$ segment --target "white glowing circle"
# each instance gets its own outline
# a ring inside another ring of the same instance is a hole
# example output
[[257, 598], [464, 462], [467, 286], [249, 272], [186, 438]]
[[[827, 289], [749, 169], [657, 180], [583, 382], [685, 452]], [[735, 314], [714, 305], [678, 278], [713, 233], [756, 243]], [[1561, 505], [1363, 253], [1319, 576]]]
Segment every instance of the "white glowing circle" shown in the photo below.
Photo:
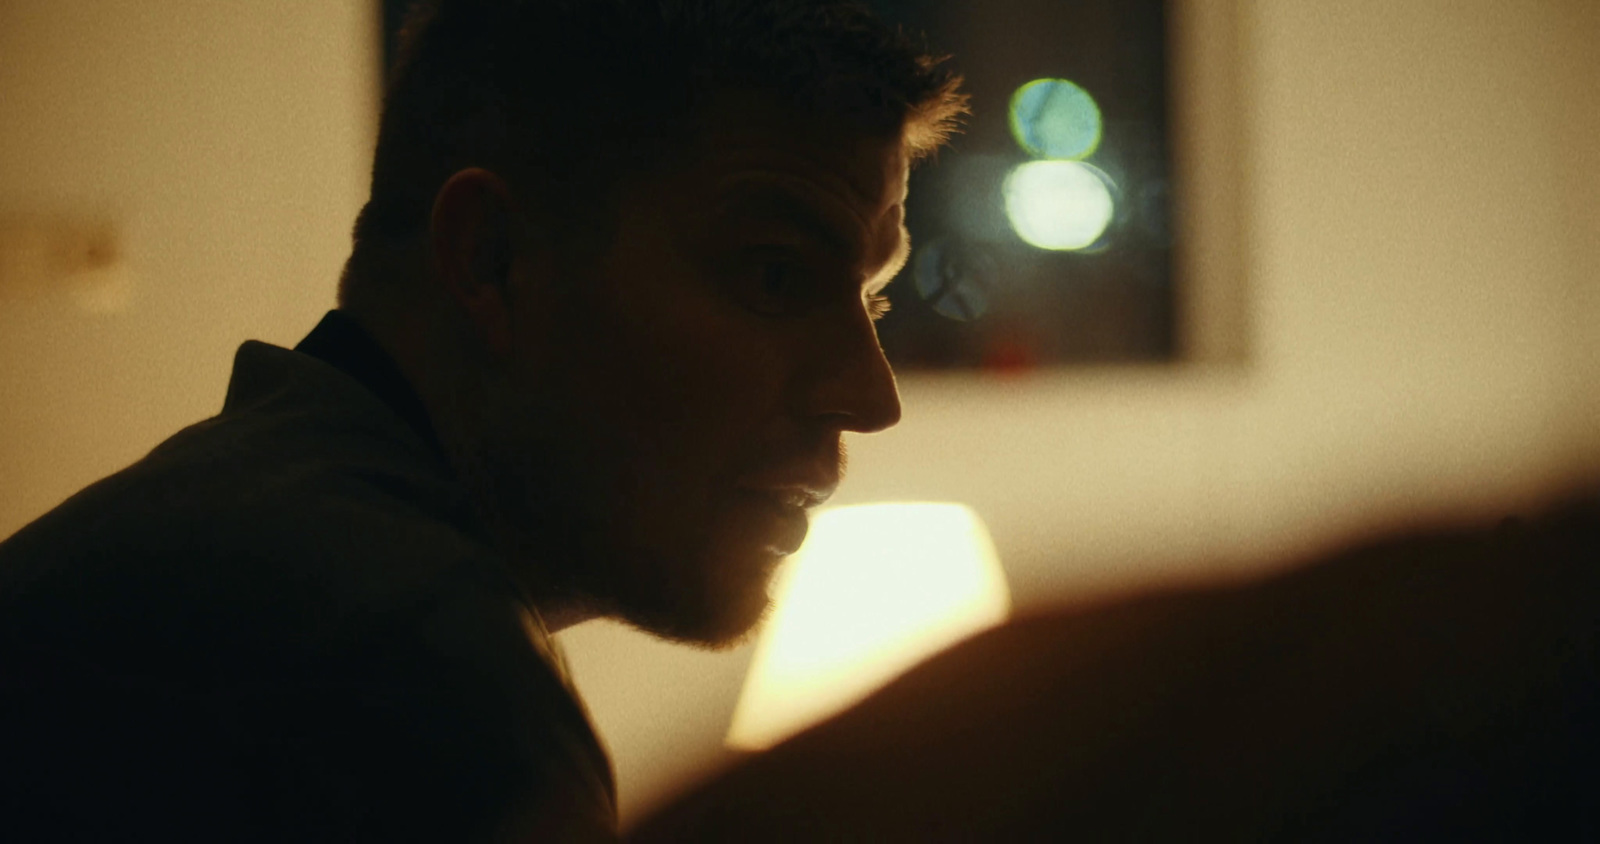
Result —
[[989, 535], [977, 513], [959, 503], [874, 503], [819, 512], [805, 545], [786, 563], [774, 590], [774, 610], [764, 626], [726, 741], [730, 746], [761, 750], [851, 705], [922, 660], [964, 638], [1005, 620], [1010, 610], [1009, 590]]
[[1027, 162], [1014, 168], [1004, 181], [1003, 190], [1006, 212], [1014, 231], [1026, 242], [1038, 248], [1050, 250], [1074, 250], [1086, 248], [1096, 243], [1109, 225], [1114, 215], [1114, 201], [1106, 177], [1093, 167], [1080, 162], [1048, 160]]

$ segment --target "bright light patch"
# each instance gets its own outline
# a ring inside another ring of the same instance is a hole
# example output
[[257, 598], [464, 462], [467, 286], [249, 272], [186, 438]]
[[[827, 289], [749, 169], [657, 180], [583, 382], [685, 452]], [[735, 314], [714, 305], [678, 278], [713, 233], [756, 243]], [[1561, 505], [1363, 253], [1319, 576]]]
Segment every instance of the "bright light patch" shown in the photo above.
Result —
[[1099, 145], [1102, 135], [1101, 112], [1093, 97], [1081, 87], [1065, 79], [1038, 79], [1021, 86], [1012, 96], [1009, 108], [1010, 129], [1018, 143], [1032, 155], [1052, 159], [1082, 159], [1092, 154]]
[[1006, 212], [1014, 231], [1026, 242], [1038, 248], [1050, 250], [1075, 250], [1090, 247], [1098, 241], [1112, 220], [1114, 205], [1108, 177], [1092, 166], [1072, 161], [1035, 161], [1018, 165], [1006, 178], [1003, 189]]
[[762, 750], [852, 705], [921, 660], [959, 640], [1003, 621], [1011, 609], [1007, 584], [986, 528], [971, 509], [955, 503], [887, 503], [838, 508], [818, 513], [806, 544], [787, 563], [776, 584], [774, 612], [764, 626], [727, 738], [729, 746]]

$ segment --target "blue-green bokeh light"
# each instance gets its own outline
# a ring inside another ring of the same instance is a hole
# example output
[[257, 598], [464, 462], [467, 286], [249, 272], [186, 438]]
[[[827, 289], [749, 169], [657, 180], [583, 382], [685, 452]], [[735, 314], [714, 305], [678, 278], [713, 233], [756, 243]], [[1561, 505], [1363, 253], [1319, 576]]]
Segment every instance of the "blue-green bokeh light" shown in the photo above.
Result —
[[1020, 145], [1033, 156], [1050, 159], [1075, 160], [1088, 157], [1098, 148], [1102, 134], [1101, 112], [1093, 97], [1081, 87], [1065, 79], [1044, 78], [1031, 81], [1017, 89], [1010, 101], [1009, 118], [1012, 134]]

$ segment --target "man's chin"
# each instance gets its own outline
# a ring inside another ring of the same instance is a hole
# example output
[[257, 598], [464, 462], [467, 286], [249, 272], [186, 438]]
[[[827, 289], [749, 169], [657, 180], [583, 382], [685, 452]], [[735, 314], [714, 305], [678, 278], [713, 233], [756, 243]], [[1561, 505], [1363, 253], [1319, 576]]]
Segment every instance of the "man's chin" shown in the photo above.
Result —
[[771, 602], [763, 595], [759, 604], [741, 605], [736, 611], [726, 607], [644, 615], [625, 614], [624, 620], [643, 631], [662, 638], [708, 650], [718, 651], [733, 649], [747, 642], [753, 635], [766, 615]]
[[759, 577], [713, 579], [687, 583], [682, 580], [660, 584], [651, 593], [619, 596], [618, 614], [623, 621], [641, 630], [663, 638], [710, 650], [732, 649], [748, 641], [770, 609], [769, 587], [777, 559], [760, 567]]

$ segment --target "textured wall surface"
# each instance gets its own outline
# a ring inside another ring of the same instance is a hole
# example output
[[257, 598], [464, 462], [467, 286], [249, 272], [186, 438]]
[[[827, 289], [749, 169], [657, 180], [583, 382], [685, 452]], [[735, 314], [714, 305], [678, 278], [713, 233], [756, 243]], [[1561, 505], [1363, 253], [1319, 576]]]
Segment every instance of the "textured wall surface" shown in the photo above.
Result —
[[25, 221], [53, 218], [106, 220], [118, 239], [122, 290], [97, 306], [61, 283], [0, 282], [0, 535], [7, 535], [81, 486], [139, 457], [171, 432], [220, 409], [234, 348], [246, 338], [292, 344], [333, 304], [334, 287], [348, 248], [350, 226], [364, 198], [377, 101], [376, 11], [360, 0], [221, 4], [202, 0], [8, 0], [0, 5], [0, 218]]

